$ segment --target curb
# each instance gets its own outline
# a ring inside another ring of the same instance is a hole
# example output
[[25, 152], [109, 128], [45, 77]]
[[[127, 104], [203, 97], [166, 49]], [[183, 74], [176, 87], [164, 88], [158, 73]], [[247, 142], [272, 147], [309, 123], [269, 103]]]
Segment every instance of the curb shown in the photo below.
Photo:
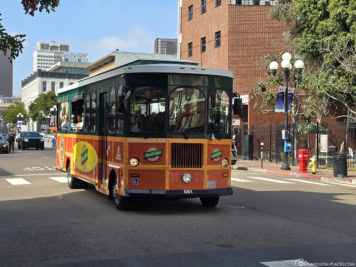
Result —
[[234, 167], [233, 165], [232, 170], [241, 170], [254, 172], [265, 173], [278, 174], [285, 175], [302, 178], [311, 179], [317, 179], [326, 182], [334, 182], [352, 184], [356, 184], [356, 179], [350, 178], [336, 178], [324, 177], [316, 175], [311, 174], [303, 173], [288, 171], [272, 170], [268, 169], [264, 169], [247, 167]]

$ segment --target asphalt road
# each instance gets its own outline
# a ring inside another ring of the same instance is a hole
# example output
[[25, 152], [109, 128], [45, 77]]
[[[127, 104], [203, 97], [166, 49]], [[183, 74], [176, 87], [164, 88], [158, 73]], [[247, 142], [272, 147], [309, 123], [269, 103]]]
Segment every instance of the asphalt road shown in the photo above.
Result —
[[150, 200], [137, 202], [128, 213], [117, 211], [114, 206], [106, 197], [93, 189], [79, 190], [69, 190], [65, 181], [65, 174], [54, 170], [55, 160], [55, 150], [27, 150], [18, 151], [13, 154], [0, 154], [0, 266], [265, 266], [313, 266], [356, 266], [356, 186], [344, 185], [243, 171], [233, 171], [234, 195], [222, 198], [217, 208], [203, 208], [198, 199], [170, 201]]

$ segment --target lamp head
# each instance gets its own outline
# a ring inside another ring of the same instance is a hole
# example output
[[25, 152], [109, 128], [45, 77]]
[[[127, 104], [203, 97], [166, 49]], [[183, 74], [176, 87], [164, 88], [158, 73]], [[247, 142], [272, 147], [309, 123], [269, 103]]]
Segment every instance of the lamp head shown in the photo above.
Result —
[[290, 61], [292, 58], [291, 54], [287, 52], [282, 55], [282, 59], [283, 61], [286, 60]]
[[298, 60], [294, 63], [296, 64], [294, 65], [296, 69], [301, 71], [304, 67], [304, 62], [302, 60]]
[[283, 69], [287, 69], [291, 70], [292, 68], [292, 66], [289, 60], [284, 59], [281, 63], [281, 65]]
[[275, 75], [279, 66], [278, 63], [279, 62], [273, 61], [271, 63], [270, 61], [269, 68], [272, 72], [273, 75]]

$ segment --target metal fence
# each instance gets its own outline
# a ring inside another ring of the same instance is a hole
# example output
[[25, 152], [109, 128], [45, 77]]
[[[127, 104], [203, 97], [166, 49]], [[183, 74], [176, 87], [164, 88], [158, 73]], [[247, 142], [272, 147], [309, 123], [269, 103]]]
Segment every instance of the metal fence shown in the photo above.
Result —
[[[318, 167], [333, 167], [335, 153], [343, 152], [347, 153], [348, 168], [356, 168], [356, 123], [345, 124], [341, 124], [328, 125], [324, 124], [310, 124], [306, 126], [301, 124], [289, 124], [289, 140], [292, 146], [292, 152], [288, 154], [290, 165], [298, 165], [298, 150], [304, 148], [309, 149], [310, 154], [310, 158], [314, 156], [317, 160]], [[250, 130], [250, 137], [253, 141], [249, 143], [254, 147], [249, 150], [254, 152], [249, 158], [259, 159], [261, 150], [260, 144], [264, 142], [264, 158], [270, 161], [274, 161], [277, 163], [283, 161], [284, 151], [284, 141], [282, 138], [282, 131], [285, 126], [276, 124], [263, 127], [252, 127]], [[241, 140], [241, 147], [245, 146], [243, 137]]]

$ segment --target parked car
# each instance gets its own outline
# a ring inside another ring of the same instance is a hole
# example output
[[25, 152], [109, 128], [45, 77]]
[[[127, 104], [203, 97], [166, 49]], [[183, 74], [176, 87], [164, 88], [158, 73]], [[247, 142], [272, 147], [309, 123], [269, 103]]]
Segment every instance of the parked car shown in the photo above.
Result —
[[9, 151], [9, 145], [7, 141], [3, 135], [0, 135], [0, 152], [3, 153], [3, 152], [8, 153]]
[[44, 140], [40, 133], [36, 132], [26, 131], [28, 132], [23, 132], [21, 133], [19, 138], [18, 139], [18, 149], [20, 149], [24, 150], [28, 148], [34, 148], [44, 150]]

